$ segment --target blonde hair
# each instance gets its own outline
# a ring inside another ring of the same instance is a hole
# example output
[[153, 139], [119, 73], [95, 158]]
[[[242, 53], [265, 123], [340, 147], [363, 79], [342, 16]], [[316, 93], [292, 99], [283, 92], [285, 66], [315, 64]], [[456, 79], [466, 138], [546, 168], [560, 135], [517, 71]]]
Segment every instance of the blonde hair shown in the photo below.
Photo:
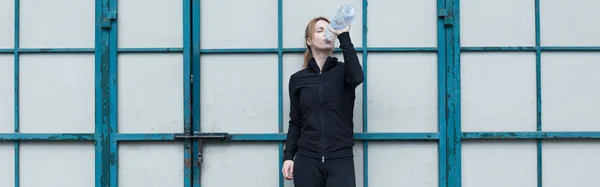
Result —
[[[316, 24], [318, 21], [322, 20], [327, 22], [330, 23], [330, 22], [327, 18], [323, 17], [317, 17], [310, 20], [306, 27], [304, 39], [305, 45], [306, 43], [306, 39], [312, 39], [313, 34], [314, 35]], [[312, 52], [310, 46], [307, 45], [306, 52], [305, 50], [304, 57], [304, 61], [303, 68], [304, 68], [308, 67], [308, 63], [313, 56], [312, 57]]]

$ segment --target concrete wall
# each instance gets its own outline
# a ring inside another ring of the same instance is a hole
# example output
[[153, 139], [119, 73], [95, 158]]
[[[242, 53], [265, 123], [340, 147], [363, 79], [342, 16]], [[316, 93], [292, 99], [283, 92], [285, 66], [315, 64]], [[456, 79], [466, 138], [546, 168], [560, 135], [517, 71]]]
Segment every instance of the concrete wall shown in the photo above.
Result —
[[[351, 36], [367, 75], [366, 83], [358, 87], [354, 117], [356, 133], [367, 133], [364, 137], [375, 137], [371, 133], [389, 133], [381, 141], [357, 142], [355, 153], [358, 186], [464, 187], [531, 187], [543, 183], [545, 187], [590, 186], [600, 171], [600, 144], [594, 140], [566, 140], [527, 138], [530, 131], [534, 137], [543, 137], [545, 132], [555, 132], [565, 138], [600, 137], [599, 99], [600, 37], [600, 26], [594, 23], [599, 2], [591, 0], [503, 0], [461, 0], [456, 9], [447, 9], [452, 14], [460, 12], [460, 16], [453, 26], [444, 26], [444, 17], [438, 17], [439, 8], [452, 7], [451, 1], [370, 0], [366, 9], [362, 0], [299, 1], [281, 0], [281, 7], [274, 0], [137, 0], [107, 1], [119, 14], [111, 28], [104, 28], [110, 38], [99, 37], [97, 10], [102, 10], [102, 2], [71, 0], [22, 0], [17, 4], [12, 0], [0, 0], [0, 134], [1, 140], [23, 140], [19, 143], [0, 141], [0, 186], [53, 186], [76, 187], [109, 184], [123, 187], [200, 185], [206, 187], [245, 186], [293, 187], [292, 181], [280, 181], [281, 146], [266, 135], [287, 133], [289, 102], [287, 91], [289, 76], [301, 68], [304, 28], [310, 19], [317, 16], [332, 17], [342, 3], [352, 3], [357, 9], [357, 15], [352, 25]], [[178, 134], [188, 132], [193, 123], [202, 132], [225, 132], [242, 135], [257, 134], [252, 141], [208, 143], [204, 148], [204, 163], [194, 171], [186, 166], [187, 158], [196, 156], [184, 141], [121, 141], [116, 150], [104, 151], [112, 147], [88, 141], [53, 141], [67, 134], [93, 135], [98, 128], [115, 130], [101, 135], [116, 145], [115, 134]], [[499, 132], [499, 138], [516, 140], [485, 140], [465, 138], [454, 148], [445, 137], [455, 126], [446, 126], [446, 120], [459, 121], [460, 131], [474, 134]], [[101, 59], [111, 61], [111, 80], [116, 89], [111, 92], [111, 114], [99, 113], [104, 97], [98, 79], [110, 74], [100, 73]], [[459, 117], [446, 116], [451, 107], [446, 104], [447, 88], [460, 90]], [[32, 133], [57, 135], [48, 141], [25, 141]], [[461, 179], [440, 176], [440, 168], [458, 169]], [[419, 141], [419, 133], [434, 133], [433, 141]], [[450, 74], [458, 74], [460, 86], [452, 87]], [[188, 117], [197, 115], [190, 108], [199, 108], [197, 122], [187, 122]], [[460, 62], [444, 58], [446, 54], [460, 54]], [[456, 153], [458, 160], [452, 164], [445, 158]], [[459, 72], [447, 67], [451, 63], [460, 63]], [[110, 164], [98, 159], [99, 154], [110, 157]], [[195, 175], [199, 170], [203, 180], [191, 182]], [[460, 53], [451, 47], [454, 41], [462, 47]], [[120, 49], [104, 48], [98, 43], [115, 45]], [[111, 116], [110, 122], [99, 123], [104, 116]], [[200, 81], [189, 84], [200, 88], [185, 87], [189, 80]], [[451, 40], [458, 33], [461, 41]], [[108, 52], [117, 58], [108, 60]], [[593, 134], [567, 133], [583, 131]], [[199, 100], [188, 106], [190, 99]]]

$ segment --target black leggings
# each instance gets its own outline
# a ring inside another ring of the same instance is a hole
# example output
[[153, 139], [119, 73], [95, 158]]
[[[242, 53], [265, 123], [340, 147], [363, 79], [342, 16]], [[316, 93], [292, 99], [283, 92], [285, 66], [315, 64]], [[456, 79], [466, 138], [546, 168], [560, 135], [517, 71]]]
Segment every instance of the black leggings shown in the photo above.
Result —
[[346, 157], [326, 160], [323, 164], [321, 159], [317, 159], [297, 154], [295, 158], [293, 173], [295, 187], [356, 187], [354, 162], [353, 157]]

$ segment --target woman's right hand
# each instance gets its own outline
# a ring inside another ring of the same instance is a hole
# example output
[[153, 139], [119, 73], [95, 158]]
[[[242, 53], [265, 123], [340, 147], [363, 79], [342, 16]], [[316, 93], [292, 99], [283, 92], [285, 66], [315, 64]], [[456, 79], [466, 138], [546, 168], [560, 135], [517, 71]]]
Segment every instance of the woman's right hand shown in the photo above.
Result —
[[284, 161], [282, 169], [282, 173], [284, 177], [286, 180], [290, 180], [293, 179], [293, 175], [294, 161], [290, 160], [285, 160], [287, 161]]

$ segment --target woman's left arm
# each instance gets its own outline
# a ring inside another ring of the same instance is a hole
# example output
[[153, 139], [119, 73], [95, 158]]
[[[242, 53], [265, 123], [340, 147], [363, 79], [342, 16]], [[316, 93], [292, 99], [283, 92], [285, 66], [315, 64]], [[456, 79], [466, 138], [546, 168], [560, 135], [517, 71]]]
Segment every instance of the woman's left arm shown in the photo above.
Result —
[[359, 62], [357, 55], [357, 53], [351, 40], [349, 32], [341, 32], [337, 37], [340, 43], [340, 47], [342, 51], [344, 59], [345, 75], [346, 82], [352, 86], [356, 87], [362, 83], [364, 79], [364, 75], [362, 67]]

